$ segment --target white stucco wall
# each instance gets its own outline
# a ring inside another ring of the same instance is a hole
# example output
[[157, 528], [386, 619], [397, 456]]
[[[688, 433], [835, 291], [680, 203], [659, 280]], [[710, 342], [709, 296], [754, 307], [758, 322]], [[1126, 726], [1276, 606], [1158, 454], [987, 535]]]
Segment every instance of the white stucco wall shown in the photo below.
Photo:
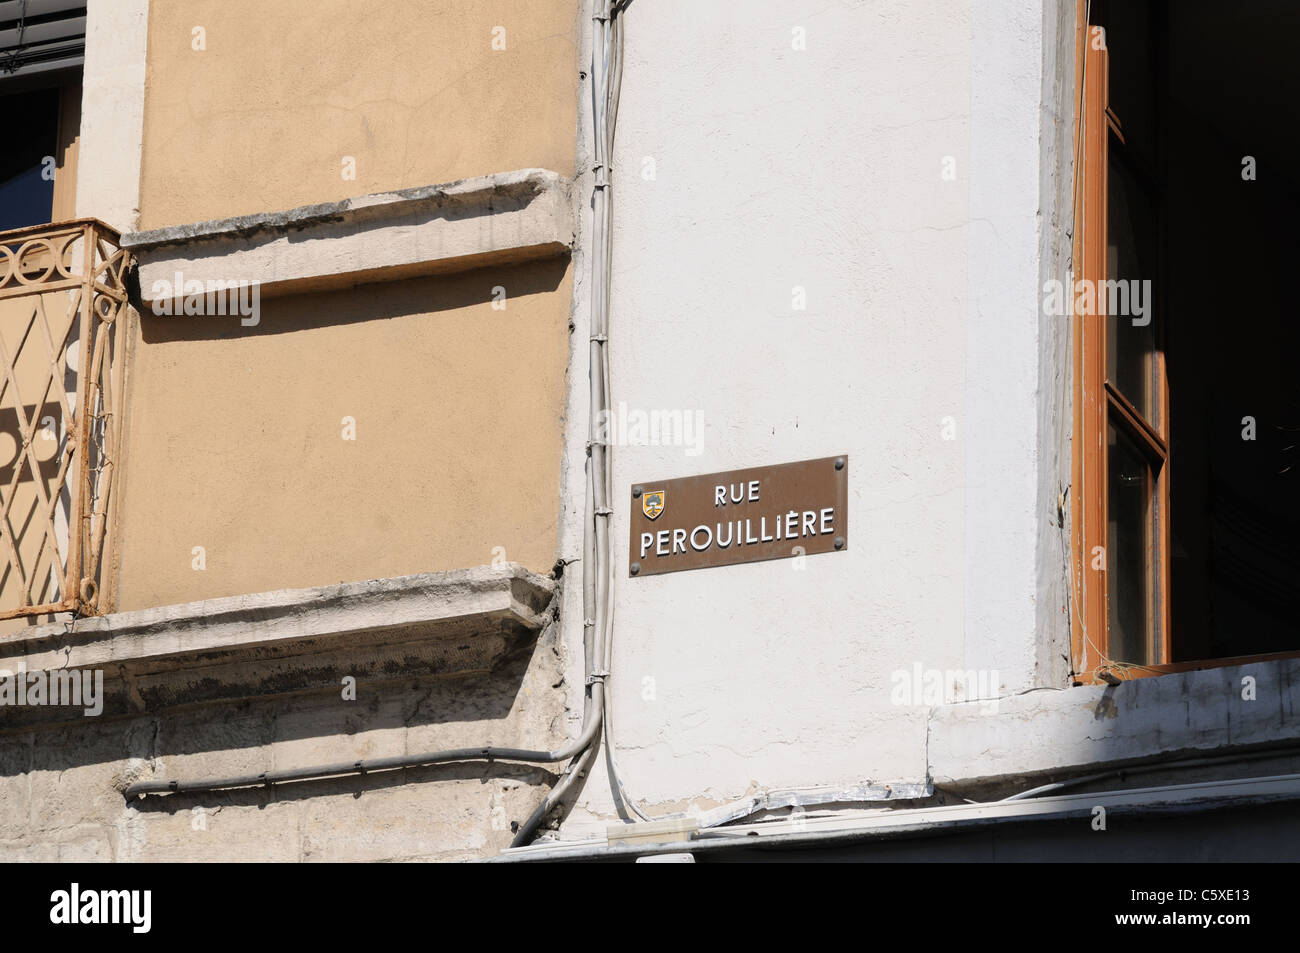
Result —
[[[626, 62], [614, 160], [615, 256], [610, 345], [614, 407], [703, 414], [699, 446], [616, 446], [613, 525], [617, 565], [613, 699], [619, 763], [630, 794], [655, 811], [727, 800], [757, 789], [926, 779], [926, 707], [893, 704], [891, 674], [923, 668], [998, 670], [998, 691], [1015, 691], [1035, 682], [1040, 489], [1039, 179], [1044, 8], [1021, 2], [833, 2], [815, 10], [791, 0], [722, 6], [674, 2], [634, 3], [626, 14]], [[846, 553], [779, 561], [631, 579], [627, 575], [627, 499], [632, 483], [838, 454], [850, 457], [849, 545]], [[613, 813], [602, 757], [566, 830], [575, 834]], [[570, 427], [585, 439], [586, 349], [575, 349]], [[581, 612], [568, 612], [572, 690], [581, 687]], [[586, 291], [575, 298], [576, 339], [586, 344]], [[573, 512], [581, 512], [580, 468], [568, 484]], [[806, 293], [806, 310], [793, 308], [796, 286]], [[945, 157], [953, 159], [956, 180], [944, 179]], [[565, 551], [581, 554], [576, 531]], [[949, 417], [957, 439], [943, 439]]]
[[122, 232], [133, 230], [137, 225], [143, 127], [148, 9], [148, 0], [88, 0], [87, 9], [86, 42], [76, 204], [77, 217], [97, 217]]
[[994, 669], [1015, 689], [1031, 684], [1033, 668], [1036, 593], [1038, 386], [1038, 335], [1041, 326], [1038, 253], [1040, 78], [1042, 67], [1042, 16], [1040, 3], [995, 2], [975, 5], [971, 36], [970, 159], [971, 170], [967, 256], [967, 385], [963, 397], [966, 423], [965, 458], [965, 595], [966, 667]]

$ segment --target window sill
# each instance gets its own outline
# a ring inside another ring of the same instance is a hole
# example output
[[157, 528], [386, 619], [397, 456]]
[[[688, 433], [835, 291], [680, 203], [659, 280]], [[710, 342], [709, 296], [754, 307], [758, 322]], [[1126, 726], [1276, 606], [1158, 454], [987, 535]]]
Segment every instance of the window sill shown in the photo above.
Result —
[[[929, 731], [930, 768], [935, 786], [994, 785], [1139, 763], [1154, 759], [1221, 754], [1300, 742], [1300, 659], [1271, 659], [1129, 680], [1117, 685], [1094, 685], [1057, 689], [1045, 688], [1001, 699], [994, 704], [975, 701], [935, 708]], [[1253, 700], [1244, 699], [1247, 677], [1253, 678]]]
[[1098, 674], [1106, 671], [1122, 682], [1139, 678], [1156, 677], [1177, 673], [1247, 665], [1252, 663], [1291, 659], [1300, 659], [1300, 651], [1283, 652], [1192, 661], [1144, 665], [1133, 663], [1118, 663], [1108, 666], [1103, 664], [1090, 672], [1077, 675], [1075, 686], [1110, 684]]

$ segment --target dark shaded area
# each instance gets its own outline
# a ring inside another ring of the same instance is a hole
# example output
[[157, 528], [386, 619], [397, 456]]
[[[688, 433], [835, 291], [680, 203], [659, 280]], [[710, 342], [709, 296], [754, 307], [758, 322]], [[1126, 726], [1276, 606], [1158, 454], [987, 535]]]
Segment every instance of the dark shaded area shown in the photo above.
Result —
[[[1300, 145], [1300, 80], [1294, 68], [1293, 38], [1300, 32], [1300, 6], [1271, 2], [1228, 5], [1196, 0], [1169, 4], [1167, 86], [1164, 134], [1166, 153], [1166, 247], [1172, 435], [1173, 602], [1176, 659], [1210, 658], [1300, 649], [1300, 391], [1300, 333], [1289, 288], [1298, 244], [1294, 224], [1300, 211], [1300, 180], [1293, 160]], [[1254, 181], [1243, 178], [1247, 156], [1256, 160]]]
[[1300, 650], [1300, 373], [1300, 324], [1291, 312], [1289, 286], [1298, 243], [1293, 225], [1300, 210], [1300, 176], [1292, 160], [1300, 147], [1300, 79], [1294, 69], [1293, 39], [1300, 30], [1300, 6], [1272, 0], [1238, 4], [1193, 0], [1112, 3], [1093, 5], [1106, 29], [1111, 62], [1111, 105], [1122, 116], [1128, 161], [1148, 178], [1157, 196], [1154, 289], [1169, 374], [1172, 617], [1174, 661]]
[[1162, 816], [1144, 813], [1126, 816], [1116, 811], [1109, 816], [1105, 832], [1093, 830], [1088, 818], [1034, 823], [1000, 823], [982, 831], [955, 833], [938, 832], [931, 836], [853, 844], [838, 847], [779, 850], [737, 846], [735, 850], [696, 853], [696, 862], [863, 862], [872, 863], [945, 862], [1124, 863], [1157, 862], [1294, 861], [1300, 858], [1300, 807], [1292, 803]]
[[[532, 657], [530, 645], [514, 652], [491, 671], [448, 678], [416, 673], [404, 679], [357, 678], [357, 701], [345, 699], [335, 686], [324, 691], [264, 694], [218, 704], [187, 704], [146, 711], [134, 717], [85, 717], [70, 707], [71, 721], [26, 730], [7, 717], [0, 727], [0, 774], [10, 776], [31, 771], [68, 770], [84, 766], [118, 763], [127, 758], [160, 759], [177, 767], [164, 773], [189, 781], [236, 774], [228, 760], [204, 770], [184, 756], [264, 750], [295, 741], [319, 739], [318, 756], [298, 753], [290, 767], [308, 767], [350, 759], [344, 738], [360, 733], [475, 722], [490, 724], [510, 719]], [[278, 784], [274, 786], [178, 795], [151, 795], [131, 801], [141, 811], [168, 811], [198, 803], [239, 804], [317, 796], [328, 791], [353, 793], [428, 778], [459, 776], [456, 763]], [[489, 777], [498, 766], [504, 774], [551, 771], [549, 766], [479, 764], [470, 770]], [[330, 679], [337, 687], [349, 669], [338, 668]], [[431, 741], [420, 750], [461, 746], [453, 743], [438, 745]], [[368, 755], [375, 758], [395, 753], [387, 749]], [[471, 745], [482, 743], [477, 734], [464, 740]]]
[[147, 308], [141, 312], [141, 335], [146, 344], [188, 340], [232, 340], [250, 336], [283, 333], [418, 314], [448, 311], [493, 302], [495, 286], [504, 287], [510, 299], [551, 292], [559, 287], [570, 265], [568, 256], [562, 256], [514, 264], [482, 268], [451, 275], [431, 275], [399, 281], [357, 285], [348, 290], [331, 289], [327, 291], [261, 297], [259, 323], [243, 326], [239, 315], [157, 315]]
[[48, 88], [0, 96], [0, 111], [6, 126], [4, 147], [0, 152], [0, 231], [50, 222], [53, 205], [54, 185], [51, 166], [48, 178], [43, 175], [46, 157], [55, 158], [58, 147], [59, 90]]

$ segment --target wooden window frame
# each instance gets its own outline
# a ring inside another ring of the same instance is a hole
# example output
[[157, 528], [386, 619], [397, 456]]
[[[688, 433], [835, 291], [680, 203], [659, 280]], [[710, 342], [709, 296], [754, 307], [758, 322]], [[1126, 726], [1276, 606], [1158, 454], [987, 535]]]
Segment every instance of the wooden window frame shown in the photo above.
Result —
[[[1072, 315], [1075, 360], [1072, 465], [1072, 538], [1073, 562], [1072, 671], [1077, 682], [1092, 683], [1156, 673], [1172, 659], [1170, 605], [1169, 402], [1160, 313], [1154, 316], [1156, 346], [1149, 369], [1159, 416], [1151, 423], [1107, 377], [1107, 316], [1101, 291], [1097, 292], [1095, 313]], [[1155, 477], [1146, 516], [1147, 623], [1156, 643], [1147, 647], [1152, 659], [1141, 664], [1109, 658], [1109, 588], [1111, 564], [1109, 549], [1109, 429], [1113, 426], [1138, 447]], [[1111, 139], [1124, 143], [1122, 124], [1109, 105], [1109, 53], [1104, 43], [1097, 49], [1087, 17], [1088, 3], [1078, 3], [1077, 80], [1080, 90], [1075, 188], [1074, 281], [1091, 282], [1094, 289], [1103, 289], [1107, 278], [1108, 188]]]

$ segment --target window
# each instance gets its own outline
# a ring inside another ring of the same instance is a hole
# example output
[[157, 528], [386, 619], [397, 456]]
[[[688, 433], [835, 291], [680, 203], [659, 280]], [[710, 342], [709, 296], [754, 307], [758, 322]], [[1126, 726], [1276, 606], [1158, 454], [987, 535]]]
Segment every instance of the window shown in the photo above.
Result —
[[82, 61], [84, 56], [86, 4], [75, 0], [0, 0], [0, 115], [5, 125], [5, 148], [0, 153], [0, 231], [74, 218], [77, 147], [80, 122]]
[[70, 219], [75, 216], [76, 161], [80, 118], [80, 75], [67, 77], [51, 86], [49, 77], [42, 77], [36, 85], [31, 82], [0, 81], [0, 113], [8, 127], [6, 134], [9, 143], [0, 155], [0, 231]]
[[[1075, 373], [1072, 495], [1072, 664], [1077, 681], [1124, 678], [1265, 655], [1300, 654], [1300, 419], [1300, 339], [1285, 279], [1296, 244], [1289, 224], [1300, 211], [1300, 179], [1293, 171], [1298, 90], [1285, 41], [1300, 25], [1296, 11], [1206, 0], [1085, 0], [1080, 6], [1077, 82], [1080, 93], [1075, 194], [1073, 345]], [[1212, 37], [1215, 57], [1205, 58]]]

